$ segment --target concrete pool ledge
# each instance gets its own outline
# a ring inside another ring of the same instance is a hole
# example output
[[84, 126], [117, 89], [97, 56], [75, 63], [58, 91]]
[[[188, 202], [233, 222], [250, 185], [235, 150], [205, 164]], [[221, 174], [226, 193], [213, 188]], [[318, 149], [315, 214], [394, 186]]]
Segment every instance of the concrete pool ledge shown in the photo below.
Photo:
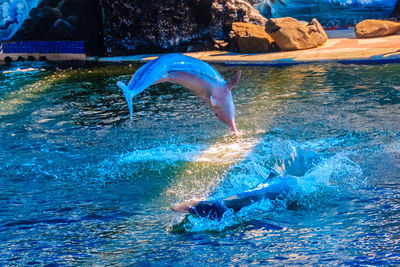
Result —
[[[337, 38], [331, 38], [322, 46], [312, 49], [292, 51], [249, 54], [242, 54], [223, 51], [207, 51], [182, 53], [202, 60], [211, 63], [230, 65], [287, 65], [313, 63], [337, 62], [342, 63], [389, 63], [400, 62], [400, 34], [377, 38], [357, 39], [353, 38], [354, 32], [346, 32], [342, 33], [328, 32], [328, 36], [345, 36]], [[89, 58], [87, 60], [103, 62], [137, 62], [142, 63], [151, 61], [162, 54], [149, 54], [142, 55], [115, 57]]]

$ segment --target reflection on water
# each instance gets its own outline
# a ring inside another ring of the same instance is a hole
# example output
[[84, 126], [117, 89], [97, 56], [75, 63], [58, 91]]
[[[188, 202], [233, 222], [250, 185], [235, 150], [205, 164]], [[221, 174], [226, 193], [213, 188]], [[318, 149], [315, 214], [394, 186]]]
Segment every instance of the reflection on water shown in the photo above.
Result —
[[[27, 63], [14, 63], [0, 68], [0, 162], [0, 245], [2, 252], [0, 259], [1, 265], [56, 264], [189, 265], [193, 263], [223, 265], [231, 263], [240, 265], [257, 264], [341, 264], [358, 265], [399, 264], [396, 248], [399, 233], [400, 137], [399, 111], [400, 99], [400, 65], [312, 65], [281, 67], [242, 67], [243, 77], [233, 93], [237, 111], [237, 125], [243, 135], [239, 138], [232, 136], [229, 129], [214, 117], [211, 111], [188, 90], [169, 84], [153, 86], [135, 99], [133, 124], [129, 126], [129, 113], [124, 97], [115, 85], [116, 81], [130, 77], [139, 65], [60, 66], [44, 64], [32, 66]], [[265, 183], [272, 171], [295, 176], [303, 182], [289, 195], [272, 201], [260, 201], [235, 213], [227, 213], [221, 221], [173, 213], [170, 207], [178, 202], [193, 199], [220, 199]], [[239, 68], [215, 66], [225, 78], [232, 76]], [[9, 72], [29, 67], [38, 69], [30, 72]]]

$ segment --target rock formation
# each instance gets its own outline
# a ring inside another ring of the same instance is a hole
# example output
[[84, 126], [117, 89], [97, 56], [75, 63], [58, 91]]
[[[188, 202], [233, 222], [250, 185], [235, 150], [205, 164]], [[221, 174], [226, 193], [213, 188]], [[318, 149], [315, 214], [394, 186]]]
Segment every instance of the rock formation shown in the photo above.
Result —
[[365, 20], [359, 23], [355, 26], [355, 33], [357, 38], [368, 38], [381, 37], [389, 35], [396, 33], [400, 31], [400, 22], [396, 22], [387, 20], [374, 20], [370, 19], [372, 20]]
[[101, 21], [101, 12], [99, 0], [40, 0], [36, 8], [32, 9], [20, 28], [15, 34], [11, 40], [19, 40], [17, 41], [32, 40], [58, 41], [67, 40], [75, 40], [86, 41], [88, 54], [103, 54], [103, 39]]
[[231, 51], [235, 52], [248, 53], [261, 53], [270, 51], [271, 47], [272, 47], [273, 39], [265, 32], [265, 28], [262, 26], [249, 23], [237, 22], [232, 23], [232, 30], [230, 34]]
[[138, 53], [185, 51], [192, 51], [208, 49], [214, 49], [215, 40], [227, 40], [233, 22], [246, 22], [263, 26], [267, 20], [245, 0], [156, 0], [152, 1], [144, 0], [121, 0], [117, 2], [113, 0], [101, 0], [104, 13], [104, 36], [108, 55], [118, 55]]
[[[3, 31], [3, 41], [13, 36], [10, 41], [39, 40], [49, 41], [76, 40], [85, 41], [88, 55], [125, 55], [141, 53], [172, 52], [197, 51], [215, 49], [227, 50], [231, 41], [230, 47], [235, 51], [246, 53], [261, 52], [267, 52], [271, 47], [271, 39], [258, 25], [264, 27], [282, 50], [291, 50], [312, 48], [321, 45], [326, 41], [327, 37], [322, 27], [316, 19], [305, 25], [292, 18], [280, 18], [267, 20], [250, 3], [268, 5], [275, 2], [286, 3], [281, 0], [262, 1], [258, 0], [107, 0], [39, 0], [29, 7], [17, 4], [24, 0], [7, 0], [2, 4], [3, 10], [3, 22], [0, 27]], [[392, 22], [384, 21], [373, 26], [369, 24], [362, 28], [364, 22], [358, 25], [357, 34], [358, 38], [384, 36], [397, 31], [397, 25]], [[400, 0], [398, 0], [391, 16], [395, 18], [400, 16]], [[250, 23], [241, 24], [236, 22]]]
[[390, 17], [395, 19], [398, 20], [400, 19], [400, 0], [397, 0], [396, 4], [390, 16]]
[[283, 18], [269, 19], [266, 25], [266, 32], [270, 34], [279, 48], [284, 51], [306, 49], [317, 47], [325, 43], [328, 38], [323, 28], [318, 21], [314, 19], [309, 23], [304, 25], [296, 19], [288, 17]]

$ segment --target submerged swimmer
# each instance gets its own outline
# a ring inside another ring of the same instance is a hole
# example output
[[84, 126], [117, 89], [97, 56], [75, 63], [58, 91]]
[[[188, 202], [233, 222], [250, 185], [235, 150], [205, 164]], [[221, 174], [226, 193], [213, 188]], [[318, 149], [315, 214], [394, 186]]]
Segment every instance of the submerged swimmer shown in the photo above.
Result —
[[191, 90], [211, 108], [218, 119], [230, 127], [233, 132], [237, 132], [235, 121], [235, 109], [231, 92], [232, 88], [237, 84], [240, 79], [241, 73], [240, 69], [227, 83], [223, 78], [212, 66], [198, 59], [178, 54], [170, 54], [158, 58], [144, 65], [137, 70], [127, 85], [120, 81], [116, 83], [122, 90], [127, 101], [130, 113], [130, 118], [132, 118], [133, 111], [132, 102], [133, 97], [140, 93], [153, 84], [164, 82], [169, 82], [178, 84]]
[[321, 161], [321, 157], [315, 152], [294, 147], [292, 151], [288, 157], [280, 161], [276, 168], [279, 170], [280, 174], [273, 172], [268, 177], [266, 182], [244, 192], [239, 193], [220, 200], [212, 201], [197, 201], [193, 200], [177, 204], [172, 207], [173, 212], [183, 212], [193, 214], [202, 217], [207, 217], [213, 219], [221, 218], [225, 212], [231, 209], [236, 212], [245, 207], [264, 199], [274, 200], [279, 196], [285, 196], [292, 190], [298, 186], [300, 182], [304, 185], [309, 182], [314, 183], [314, 177], [307, 177], [303, 176]]
[[256, 187], [241, 193], [230, 196], [221, 200], [213, 201], [194, 201], [194, 200], [181, 203], [174, 205], [172, 209], [175, 212], [183, 212], [193, 214], [202, 217], [208, 217], [212, 219], [217, 219], [222, 217], [225, 212], [231, 209], [236, 212], [243, 208], [263, 199], [275, 200], [280, 195], [284, 195], [290, 192], [290, 190], [298, 184], [298, 178], [287, 176], [281, 176], [276, 178], [269, 183], [261, 184]]

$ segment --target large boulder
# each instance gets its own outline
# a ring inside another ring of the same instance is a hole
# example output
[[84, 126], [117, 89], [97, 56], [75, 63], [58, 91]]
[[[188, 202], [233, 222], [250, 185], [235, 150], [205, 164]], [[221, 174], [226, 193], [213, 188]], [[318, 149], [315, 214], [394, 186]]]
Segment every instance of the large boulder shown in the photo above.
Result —
[[38, 30], [46, 30], [58, 19], [62, 18], [63, 14], [61, 13], [59, 9], [46, 6], [47, 7], [39, 8], [34, 8], [30, 11], [29, 16], [35, 21], [38, 26]]
[[400, 31], [400, 22], [396, 22], [387, 20], [378, 20], [368, 19], [370, 20], [365, 20], [359, 23], [355, 26], [355, 33], [357, 38], [368, 38], [381, 37], [389, 35], [396, 33]]
[[40, 8], [34, 8], [30, 11], [29, 16], [25, 19], [23, 23], [19, 29], [13, 37], [12, 40], [48, 40], [48, 31], [51, 26], [56, 21], [62, 17], [62, 13], [56, 8], [52, 8], [47, 6]]
[[50, 41], [55, 40], [60, 41], [69, 40], [67, 41], [76, 40], [85, 41], [86, 52], [90, 55], [104, 55], [104, 47], [102, 21], [102, 16], [100, 0], [40, 0], [37, 7], [32, 9], [23, 23], [11, 40], [16, 41], [37, 40]]
[[268, 52], [272, 45], [273, 39], [265, 32], [265, 28], [262, 26], [249, 23], [237, 22], [232, 23], [232, 30], [230, 34], [231, 51], [235, 52], [248, 53], [259, 53]]
[[233, 22], [247, 22], [264, 26], [267, 20], [245, 0], [155, 0], [151, 1], [145, 0], [121, 0], [117, 2], [113, 0], [101, 0], [104, 13], [104, 23], [105, 45], [109, 55], [162, 52], [188, 51], [203, 50], [213, 46], [215, 40], [227, 40], [231, 29]]
[[396, 4], [393, 10], [391, 15], [390, 16], [391, 18], [400, 19], [400, 0], [397, 0]]
[[38, 3], [37, 7], [40, 8], [48, 6], [53, 8], [57, 6], [59, 2], [59, 0], [40, 0]]
[[49, 32], [49, 34], [53, 40], [76, 40], [79, 33], [77, 29], [73, 27], [70, 23], [65, 20], [61, 19], [59, 19], [50, 27]]
[[266, 32], [270, 34], [279, 48], [284, 51], [306, 49], [318, 47], [326, 42], [328, 38], [323, 28], [319, 22], [314, 18], [310, 23], [304, 24], [293, 18], [289, 17], [281, 18], [269, 19], [266, 25]]

